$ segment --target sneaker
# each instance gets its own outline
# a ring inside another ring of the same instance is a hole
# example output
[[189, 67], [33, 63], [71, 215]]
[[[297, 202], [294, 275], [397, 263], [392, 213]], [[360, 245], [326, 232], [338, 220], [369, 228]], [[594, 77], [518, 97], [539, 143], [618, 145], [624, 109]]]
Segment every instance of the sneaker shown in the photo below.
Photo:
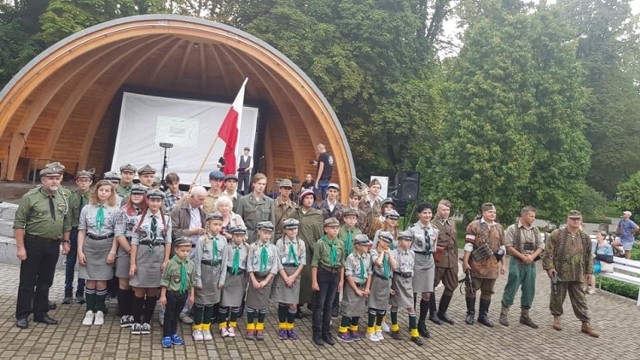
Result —
[[355, 341], [360, 341], [362, 339], [361, 335], [357, 332], [352, 331], [348, 331], [350, 332], [350, 335], [354, 342]]
[[255, 338], [255, 331], [253, 330], [247, 330], [245, 337], [246, 340], [254, 340]]
[[228, 336], [230, 337], [234, 337], [236, 336], [236, 332], [234, 327], [230, 326], [229, 325], [228, 332]]
[[94, 325], [103, 325], [104, 323], [104, 313], [100, 310], [96, 312], [94, 316]]
[[[226, 337], [230, 336], [230, 331], [229, 333], [228, 329], [223, 327], [224, 328], [220, 328], [220, 336], [222, 337]], [[234, 334], [235, 336], [235, 331]]]
[[141, 326], [141, 334], [150, 334], [151, 330], [151, 325], [148, 323], [143, 323]]
[[192, 334], [193, 340], [196, 341], [202, 341], [204, 340], [204, 336], [202, 331], [200, 330], [194, 330]]
[[82, 325], [89, 326], [93, 324], [94, 320], [94, 315], [93, 311], [89, 310], [90, 311], [87, 311], [84, 318], [82, 322]]
[[165, 348], [171, 348], [173, 344], [172, 339], [171, 337], [167, 336], [166, 336], [162, 338], [162, 347]]
[[379, 342], [380, 340], [376, 333], [371, 333], [367, 332], [366, 337], [369, 340], [373, 342]]
[[287, 330], [288, 339], [291, 340], [298, 340], [298, 337], [296, 332], [294, 331], [296, 330], [290, 329], [292, 330]]
[[194, 320], [186, 313], [181, 313], [179, 316], [180, 321], [185, 324], [190, 325], [194, 323]]
[[346, 333], [339, 333], [337, 337], [338, 341], [346, 343], [349, 343], [354, 341], [349, 332], [344, 332]]
[[131, 327], [131, 334], [136, 335], [140, 335], [142, 330], [142, 325], [139, 323], [133, 323]]
[[278, 332], [278, 336], [280, 340], [288, 340], [289, 336], [288, 335], [288, 331], [283, 329], [280, 329]]
[[126, 315], [122, 315], [120, 319], [120, 326], [121, 328], [130, 327], [132, 326], [132, 321], [130, 320], [130, 316]]
[[84, 304], [85, 302], [84, 294], [82, 293], [77, 293], [76, 296], [76, 302], [80, 304]]
[[387, 332], [387, 333], [391, 331], [390, 327], [389, 326], [386, 322], [383, 321], [381, 325], [382, 329], [382, 332]]
[[170, 337], [172, 342], [175, 345], [184, 345], [184, 341], [178, 334], [174, 334]]
[[206, 341], [211, 341], [213, 340], [213, 336], [210, 330], [208, 329], [203, 329], [201, 331], [203, 335], [203, 340]]
[[65, 296], [62, 301], [62, 304], [71, 304], [73, 302], [73, 298], [71, 294], [65, 294]]
[[420, 337], [411, 337], [411, 341], [415, 343], [416, 345], [421, 346], [425, 343], [424, 342]]
[[383, 332], [379, 330], [378, 329], [375, 333], [376, 335], [380, 341], [384, 340]]
[[263, 330], [257, 330], [255, 333], [255, 339], [258, 340], [264, 340], [264, 334]]

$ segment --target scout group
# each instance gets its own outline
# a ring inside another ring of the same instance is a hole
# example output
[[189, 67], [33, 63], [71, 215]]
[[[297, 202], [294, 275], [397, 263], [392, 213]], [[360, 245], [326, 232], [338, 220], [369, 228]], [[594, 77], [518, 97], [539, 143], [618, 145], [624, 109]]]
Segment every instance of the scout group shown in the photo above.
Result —
[[[434, 324], [455, 323], [446, 312], [458, 283], [458, 254], [455, 223], [449, 218], [452, 203], [442, 199], [435, 208], [427, 202], [416, 205], [417, 220], [405, 232], [398, 228], [399, 215], [392, 200], [379, 199], [380, 183], [373, 179], [365, 194], [351, 189], [348, 205], [338, 203], [339, 185], [328, 184], [326, 199], [318, 203], [313, 191], [303, 190], [297, 204], [291, 201], [292, 183], [285, 179], [279, 183], [279, 196], [275, 201], [264, 194], [267, 179], [262, 173], [254, 175], [251, 188], [243, 197], [236, 192], [237, 176], [214, 171], [210, 175], [210, 190], [194, 185], [187, 194], [178, 191], [178, 177], [173, 172], [167, 176], [167, 192], [154, 188], [154, 168], [126, 165], [93, 185], [93, 174], [84, 170], [76, 173], [77, 190], [71, 191], [59, 186], [65, 166], [52, 162], [40, 172], [42, 185], [25, 194], [16, 213], [14, 229], [21, 267], [15, 326], [27, 329], [31, 313], [35, 322], [57, 325], [58, 321], [48, 315], [48, 295], [61, 246], [68, 259], [64, 303], [71, 303], [75, 260], [79, 268], [76, 300], [87, 304], [82, 326], [102, 325], [105, 319], [108, 282], [116, 281], [119, 323], [136, 335], [149, 334], [157, 301], [161, 303], [162, 347], [185, 344], [177, 330], [178, 319], [193, 324], [193, 341], [210, 341], [217, 331], [221, 337], [237, 337], [239, 332], [248, 340], [264, 340], [265, 320], [270, 301], [278, 304], [278, 338], [284, 340], [298, 340], [294, 322], [304, 317], [304, 304], [312, 310], [313, 342], [319, 346], [336, 344], [331, 332], [331, 316], [339, 316], [337, 340], [346, 343], [361, 340], [382, 341], [386, 330], [392, 339], [403, 340], [398, 323], [399, 310], [408, 316], [408, 339], [421, 346], [430, 335], [426, 323], [427, 316]], [[484, 203], [479, 217], [466, 228], [463, 267], [465, 274], [466, 325], [476, 322], [476, 292], [480, 291], [478, 323], [493, 328], [488, 313], [496, 279], [507, 271], [505, 254], [510, 254], [509, 277], [501, 303], [500, 324], [508, 326], [508, 312], [518, 288], [522, 288], [520, 323], [535, 329], [539, 326], [528, 315], [535, 291], [536, 260], [542, 255], [544, 268], [550, 277], [559, 279], [549, 301], [555, 330], [562, 330], [562, 307], [567, 291], [584, 333], [597, 337], [597, 333], [590, 325], [581, 277], [594, 271], [589, 238], [581, 229], [581, 213], [571, 210], [565, 226], [553, 232], [545, 245], [535, 225], [535, 208], [524, 207], [517, 222], [505, 229], [496, 221], [496, 209], [491, 203]], [[442, 282], [445, 291], [437, 305], [434, 286]], [[245, 329], [239, 329], [239, 321], [246, 311]], [[137, 170], [140, 184], [132, 183]], [[360, 332], [361, 316], [367, 328]]]

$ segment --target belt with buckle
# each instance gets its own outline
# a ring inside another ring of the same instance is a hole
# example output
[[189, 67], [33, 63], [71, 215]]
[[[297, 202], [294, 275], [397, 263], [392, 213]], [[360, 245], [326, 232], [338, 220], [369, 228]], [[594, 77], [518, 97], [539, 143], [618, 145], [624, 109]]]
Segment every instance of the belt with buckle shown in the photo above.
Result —
[[425, 251], [418, 251], [414, 250], [415, 255], [416, 254], [425, 255], [428, 253]]
[[154, 242], [150, 240], [140, 240], [139, 245], [157, 246], [164, 246], [165, 244], [165, 242], [164, 241], [160, 242]]
[[201, 264], [209, 265], [210, 266], [217, 266], [222, 262], [220, 261], [213, 262], [212, 260], [201, 260]]
[[60, 241], [60, 239], [55, 239], [42, 237], [29, 234], [25, 234], [25, 239], [37, 240], [42, 241]]
[[408, 272], [395, 272], [394, 270], [394, 276], [399, 276], [403, 278], [410, 278], [412, 277], [412, 273]]
[[104, 240], [108, 239], [113, 238], [114, 234], [112, 233], [107, 235], [99, 236], [89, 233], [87, 233], [87, 237], [94, 240]]
[[383, 280], [390, 280], [382, 274], [377, 273], [379, 272], [373, 271], [373, 275]]
[[232, 267], [228, 267], [228, 272], [233, 275], [239, 275], [243, 274], [245, 270], [240, 268], [236, 274], [233, 273], [233, 271]]
[[333, 274], [338, 273], [340, 269], [340, 267], [335, 267], [333, 268], [322, 265], [319, 265], [319, 267], [323, 270]]

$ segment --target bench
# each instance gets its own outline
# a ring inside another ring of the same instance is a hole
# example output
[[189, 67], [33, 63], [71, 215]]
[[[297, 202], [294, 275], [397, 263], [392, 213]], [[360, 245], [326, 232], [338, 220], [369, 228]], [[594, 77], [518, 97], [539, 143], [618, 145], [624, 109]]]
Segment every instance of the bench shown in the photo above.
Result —
[[[617, 280], [636, 285], [640, 285], [640, 261], [632, 260], [616, 257], [614, 257], [614, 263], [613, 265], [614, 271], [609, 273], [600, 272], [598, 275], [608, 278]], [[640, 306], [640, 290], [639, 290], [637, 302], [637, 306]], [[599, 288], [601, 288], [601, 281], [599, 284]]]

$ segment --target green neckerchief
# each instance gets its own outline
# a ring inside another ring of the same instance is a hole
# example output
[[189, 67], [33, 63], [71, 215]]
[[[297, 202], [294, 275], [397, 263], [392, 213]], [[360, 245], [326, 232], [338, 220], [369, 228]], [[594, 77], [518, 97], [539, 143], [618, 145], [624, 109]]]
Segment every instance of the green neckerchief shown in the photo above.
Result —
[[267, 269], [269, 256], [266, 244], [261, 244], [260, 247], [261, 247], [260, 260], [259, 272], [265, 272]]
[[233, 275], [237, 275], [239, 271], [240, 267], [240, 251], [239, 244], [236, 248], [235, 246], [235, 250], [232, 262], [232, 273]]
[[351, 251], [352, 247], [352, 231], [350, 228], [347, 232], [345, 244], [345, 248], [347, 253], [348, 253]]
[[219, 261], [219, 250], [216, 239], [218, 238], [216, 237], [211, 238], [211, 237], [212, 236], [208, 235], [209, 238], [212, 242], [212, 263]]
[[188, 258], [182, 259], [181, 259], [175, 255], [174, 254], [173, 260], [180, 264], [180, 285], [179, 292], [181, 293], [185, 293], [187, 289], [187, 272], [186, 265], [188, 261]]
[[295, 249], [292, 242], [290, 242], [289, 245], [288, 254], [287, 259], [288, 257], [288, 262], [289, 264], [293, 263], [295, 266], [299, 266], [299, 263]]
[[102, 205], [98, 205], [98, 209], [96, 219], [96, 227], [99, 233], [101, 231], [104, 225], [105, 218], [104, 209]]
[[335, 267], [337, 265], [338, 261], [338, 257], [337, 252], [335, 239], [331, 241], [329, 241], [327, 237], [323, 235], [323, 237], [330, 247], [330, 265], [331, 267]]
[[365, 280], [366, 280], [366, 275], [364, 258], [360, 255], [357, 256], [359, 256], [360, 264], [360, 268], [359, 275], [360, 279]]
[[388, 257], [384, 253], [382, 254], [383, 258], [383, 269], [384, 275], [386, 279], [389, 279], [391, 274], [390, 265], [388, 259]]

